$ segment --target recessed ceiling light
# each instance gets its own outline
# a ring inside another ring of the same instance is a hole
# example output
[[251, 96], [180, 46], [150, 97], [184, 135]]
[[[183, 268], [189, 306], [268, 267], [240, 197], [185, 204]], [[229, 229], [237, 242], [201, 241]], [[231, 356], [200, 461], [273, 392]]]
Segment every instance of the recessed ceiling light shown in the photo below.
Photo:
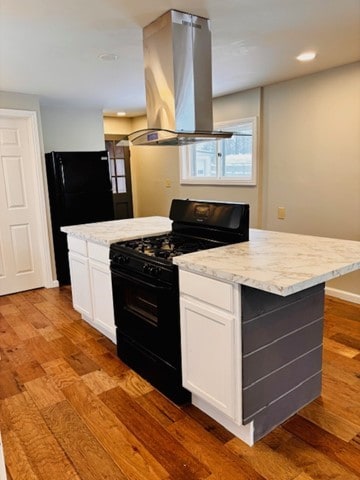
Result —
[[316, 52], [310, 51], [307, 52], [304, 52], [297, 56], [296, 59], [302, 62], [310, 61], [316, 58]]
[[120, 111], [115, 114], [118, 116], [126, 116], [126, 112]]
[[119, 56], [113, 53], [105, 53], [101, 54], [97, 57], [104, 61], [114, 61], [118, 60]]

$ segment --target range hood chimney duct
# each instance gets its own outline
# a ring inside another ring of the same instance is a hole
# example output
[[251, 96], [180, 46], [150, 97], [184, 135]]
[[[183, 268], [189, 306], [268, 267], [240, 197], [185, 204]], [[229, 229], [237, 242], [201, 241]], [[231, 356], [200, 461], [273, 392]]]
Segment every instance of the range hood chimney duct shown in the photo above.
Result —
[[181, 145], [220, 138], [231, 138], [231, 132], [225, 132], [213, 131], [212, 91], [211, 44], [210, 23], [208, 19], [175, 10], [170, 10], [143, 29], [143, 39], [145, 70], [146, 100], [148, 128], [129, 134], [129, 139], [133, 145]]

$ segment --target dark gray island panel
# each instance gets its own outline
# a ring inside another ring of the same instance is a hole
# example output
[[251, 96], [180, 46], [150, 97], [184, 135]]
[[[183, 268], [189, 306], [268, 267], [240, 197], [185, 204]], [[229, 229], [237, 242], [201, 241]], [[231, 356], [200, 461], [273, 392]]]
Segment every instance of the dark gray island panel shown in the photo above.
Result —
[[254, 440], [256, 441], [299, 410], [303, 406], [319, 396], [321, 391], [322, 345], [324, 300], [324, 283], [289, 296], [283, 297], [242, 285], [241, 294], [242, 318], [242, 365], [243, 425], [254, 420]]
[[254, 419], [254, 441], [256, 442], [282, 423], [296, 413], [302, 408], [311, 402], [321, 394], [321, 371], [301, 384], [296, 388], [290, 391], [285, 395], [269, 405], [260, 412]]

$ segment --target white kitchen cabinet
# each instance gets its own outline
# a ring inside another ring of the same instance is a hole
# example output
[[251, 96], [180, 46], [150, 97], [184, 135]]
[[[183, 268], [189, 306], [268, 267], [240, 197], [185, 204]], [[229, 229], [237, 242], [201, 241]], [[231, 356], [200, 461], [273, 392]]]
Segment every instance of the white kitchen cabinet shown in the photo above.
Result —
[[234, 365], [234, 319], [229, 316], [223, 316], [201, 304], [190, 300], [182, 300], [182, 315], [181, 332], [182, 336], [183, 386], [205, 400], [219, 410], [231, 417], [235, 418], [234, 392], [235, 388]]
[[114, 317], [111, 275], [109, 267], [109, 247], [88, 243], [89, 251], [89, 271], [92, 299], [92, 305], [93, 309], [92, 320], [93, 325], [105, 335], [113, 341], [116, 342]]
[[92, 304], [89, 271], [89, 265], [88, 258], [82, 255], [69, 251], [69, 260], [71, 280], [72, 293], [73, 307], [86, 319], [92, 319]]
[[202, 400], [238, 423], [241, 421], [241, 412], [238, 392], [241, 388], [238, 356], [240, 348], [239, 344], [240, 340], [235, 314], [237, 310], [236, 302], [238, 297], [236, 286], [180, 270], [182, 366], [184, 387], [191, 391], [197, 398]]
[[83, 319], [85, 320], [114, 342], [116, 342], [116, 337], [113, 307], [112, 288], [109, 255], [109, 246], [97, 244], [68, 235], [69, 260], [70, 266], [71, 283], [74, 309], [81, 313]]
[[254, 288], [213, 278], [202, 273], [192, 272], [179, 268], [180, 289], [182, 370], [184, 386], [192, 392], [192, 403], [247, 443], [251, 445], [321, 394], [322, 337], [324, 302], [324, 284], [319, 284], [284, 297]]

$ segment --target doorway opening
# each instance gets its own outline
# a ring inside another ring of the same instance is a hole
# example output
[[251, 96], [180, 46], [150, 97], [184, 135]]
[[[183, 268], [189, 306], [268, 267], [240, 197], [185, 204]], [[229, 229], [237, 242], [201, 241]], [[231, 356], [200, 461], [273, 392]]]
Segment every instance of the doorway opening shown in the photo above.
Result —
[[114, 213], [114, 218], [118, 219], [133, 218], [133, 213], [132, 188], [131, 179], [130, 150], [128, 146], [118, 145], [119, 141], [123, 139], [121, 135], [107, 134], [105, 136], [105, 147], [108, 153], [109, 159], [109, 167], [113, 193]]

